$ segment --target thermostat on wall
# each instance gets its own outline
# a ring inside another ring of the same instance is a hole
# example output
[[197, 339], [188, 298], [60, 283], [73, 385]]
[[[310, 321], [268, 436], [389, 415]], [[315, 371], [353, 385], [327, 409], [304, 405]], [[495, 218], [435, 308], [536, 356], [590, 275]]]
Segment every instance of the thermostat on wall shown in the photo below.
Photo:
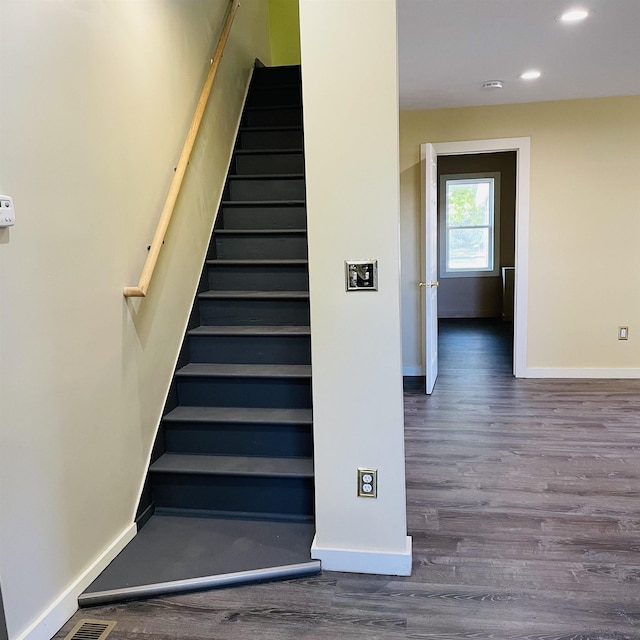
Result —
[[346, 291], [363, 290], [377, 290], [378, 286], [377, 279], [377, 260], [345, 260], [346, 280]]
[[10, 196], [0, 195], [0, 227], [4, 227], [13, 226], [15, 222], [15, 216], [14, 209], [13, 200]]

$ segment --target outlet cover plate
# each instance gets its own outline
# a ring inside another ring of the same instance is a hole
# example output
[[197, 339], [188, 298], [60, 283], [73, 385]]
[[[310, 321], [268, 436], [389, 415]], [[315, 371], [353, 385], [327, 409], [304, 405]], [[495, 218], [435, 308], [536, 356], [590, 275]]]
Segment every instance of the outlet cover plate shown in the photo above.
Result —
[[357, 496], [365, 498], [377, 498], [377, 469], [373, 468], [357, 468]]

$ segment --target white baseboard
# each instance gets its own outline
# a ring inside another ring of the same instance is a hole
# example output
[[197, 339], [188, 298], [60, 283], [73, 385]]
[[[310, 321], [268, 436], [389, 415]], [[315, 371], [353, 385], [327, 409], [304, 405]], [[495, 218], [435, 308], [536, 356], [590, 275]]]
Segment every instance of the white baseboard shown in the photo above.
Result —
[[564, 379], [568, 378], [583, 379], [635, 379], [640, 378], [640, 369], [636, 368], [543, 368], [527, 367], [522, 375], [517, 377], [532, 378], [560, 378]]
[[123, 530], [102, 553], [72, 584], [67, 587], [27, 629], [16, 636], [15, 640], [50, 640], [78, 609], [77, 598], [98, 576], [136, 534], [136, 526], [134, 522]]
[[321, 560], [322, 570], [387, 575], [407, 576], [411, 575], [412, 561], [412, 538], [407, 535], [405, 550], [395, 553], [383, 551], [345, 549], [320, 547], [316, 542], [315, 536], [311, 549], [311, 558]]
[[423, 369], [421, 365], [409, 365], [407, 366], [403, 366], [403, 376], [413, 377], [425, 375]]

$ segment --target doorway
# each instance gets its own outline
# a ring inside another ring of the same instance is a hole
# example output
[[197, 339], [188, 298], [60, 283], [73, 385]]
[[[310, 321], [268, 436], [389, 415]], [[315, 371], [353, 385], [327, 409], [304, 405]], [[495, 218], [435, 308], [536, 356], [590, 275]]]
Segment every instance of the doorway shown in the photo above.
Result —
[[[515, 151], [441, 156], [437, 160], [438, 194], [437, 198], [438, 210], [439, 286], [438, 290], [439, 350], [442, 366], [457, 350], [454, 339], [466, 343], [474, 333], [496, 343], [508, 341], [510, 350], [513, 343], [513, 297], [515, 257], [515, 224], [517, 156]], [[503, 361], [505, 348], [498, 350], [488, 349], [487, 353]], [[513, 371], [511, 358], [508, 363], [510, 375]], [[484, 365], [481, 361], [476, 363], [477, 367]]]
[[[425, 185], [433, 185], [433, 164], [438, 164], [438, 159], [444, 156], [456, 156], [514, 152], [516, 160], [515, 183], [516, 187], [514, 232], [515, 242], [513, 260], [514, 271], [513, 332], [513, 375], [517, 377], [525, 377], [527, 356], [526, 347], [527, 301], [528, 277], [528, 231], [529, 209], [530, 138], [500, 139], [426, 144], [422, 145], [423, 175]], [[432, 236], [433, 218], [438, 213], [432, 198], [428, 198], [426, 192], [423, 201], [423, 220], [425, 233], [423, 237], [423, 280], [427, 270], [427, 265], [430, 258], [427, 248], [435, 245]], [[425, 346], [423, 356], [425, 364], [432, 361], [434, 350], [437, 355], [437, 334], [434, 340], [433, 330], [428, 335], [426, 329], [428, 309], [423, 307]], [[430, 148], [434, 152], [429, 160]]]

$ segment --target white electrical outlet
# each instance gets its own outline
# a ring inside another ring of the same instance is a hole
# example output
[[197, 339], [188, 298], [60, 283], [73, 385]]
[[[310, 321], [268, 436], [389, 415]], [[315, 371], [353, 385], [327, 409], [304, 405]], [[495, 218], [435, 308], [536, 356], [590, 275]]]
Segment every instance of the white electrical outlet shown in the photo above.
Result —
[[377, 469], [369, 468], [357, 468], [357, 478], [358, 482], [357, 487], [357, 493], [358, 497], [377, 498]]
[[7, 227], [15, 225], [15, 215], [13, 201], [12, 197], [3, 195], [0, 195], [0, 227]]

